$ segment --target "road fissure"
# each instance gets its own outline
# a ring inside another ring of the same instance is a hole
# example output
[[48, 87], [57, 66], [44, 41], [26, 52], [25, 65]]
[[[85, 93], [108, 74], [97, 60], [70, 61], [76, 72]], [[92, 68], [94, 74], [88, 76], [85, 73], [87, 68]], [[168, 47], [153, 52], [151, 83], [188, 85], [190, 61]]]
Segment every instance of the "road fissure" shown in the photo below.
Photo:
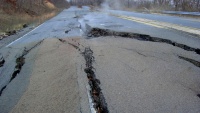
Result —
[[90, 88], [90, 94], [93, 100], [94, 106], [95, 110], [96, 108], [97, 113], [109, 113], [105, 99], [100, 87], [100, 80], [97, 79], [94, 71], [92, 70], [94, 69], [92, 63], [93, 65], [94, 60], [93, 51], [89, 48], [91, 47], [86, 47], [84, 52], [83, 53], [84, 59], [85, 57], [86, 64], [86, 68], [84, 70], [87, 75], [88, 81]]
[[90, 48], [91, 47], [87, 47], [83, 50], [85, 51], [81, 51], [81, 50], [78, 46], [63, 39], [57, 39], [61, 42], [65, 44], [69, 44], [70, 45], [80, 52], [81, 52], [81, 53], [84, 57], [86, 62], [86, 66], [84, 70], [84, 71], [87, 75], [89, 87], [90, 87], [89, 90], [89, 96], [88, 98], [92, 97], [92, 102], [94, 106], [93, 107], [97, 113], [109, 113], [107, 106], [107, 104], [104, 97], [103, 93], [101, 91], [100, 84], [100, 80], [96, 78], [95, 71], [94, 73], [94, 68], [92, 64], [93, 64], [95, 57], [94, 59], [93, 52]]
[[2, 54], [0, 54], [0, 67], [4, 67], [3, 66], [5, 62], [4, 58]]
[[156, 42], [165, 43], [181, 48], [188, 51], [193, 51], [200, 55], [200, 50], [199, 48], [195, 48], [182, 44], [172, 41], [168, 39], [164, 39], [156, 37], [152, 37], [148, 35], [142, 34], [133, 33], [125, 32], [120, 32], [114, 31], [107, 29], [96, 28], [92, 28], [87, 34], [88, 39], [89, 38], [92, 38], [104, 36], [117, 36], [125, 38], [129, 38], [136, 39], [142, 41], [147, 41]]
[[14, 71], [11, 76], [9, 83], [5, 85], [5, 86], [1, 88], [0, 93], [0, 97], [5, 89], [6, 89], [7, 85], [9, 85], [10, 81], [11, 83], [13, 79], [14, 80], [21, 71], [22, 68], [25, 63], [25, 56], [33, 49], [40, 45], [43, 41], [43, 40], [37, 43], [37, 44], [30, 48], [31, 49], [26, 50], [26, 47], [22, 53], [22, 55], [20, 56], [15, 60], [16, 64]]
[[192, 59], [181, 56], [178, 56], [179, 58], [186, 61], [191, 63], [200, 68], [200, 62]]
[[67, 40], [61, 39], [59, 38], [58, 40], [63, 43], [66, 43], [70, 45], [76, 49], [80, 51], [80, 48], [76, 45], [66, 41]]

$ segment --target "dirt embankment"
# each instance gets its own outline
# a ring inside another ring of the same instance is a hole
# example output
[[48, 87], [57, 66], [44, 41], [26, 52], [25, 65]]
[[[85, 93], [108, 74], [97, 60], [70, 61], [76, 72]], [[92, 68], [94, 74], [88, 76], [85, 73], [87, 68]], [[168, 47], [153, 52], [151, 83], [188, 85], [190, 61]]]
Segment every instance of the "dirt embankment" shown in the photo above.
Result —
[[[16, 32], [16, 30], [23, 28], [25, 24], [30, 24], [35, 23], [39, 24], [50, 18], [54, 16], [64, 8], [70, 7], [67, 1], [63, 0], [33, 0], [35, 1], [29, 0], [0, 0], [0, 24], [1, 22], [0, 29], [0, 35], [5, 34], [5, 32]], [[2, 37], [1, 35], [0, 38]]]
[[0, 0], [0, 9], [4, 12], [9, 13], [7, 14], [18, 13], [25, 13], [32, 16], [35, 16], [43, 14], [43, 13], [51, 11], [52, 9], [61, 8], [67, 8], [69, 5], [67, 1], [63, 0], [33, 0], [35, 1], [29, 0], [25, 0], [27, 1], [21, 0]]

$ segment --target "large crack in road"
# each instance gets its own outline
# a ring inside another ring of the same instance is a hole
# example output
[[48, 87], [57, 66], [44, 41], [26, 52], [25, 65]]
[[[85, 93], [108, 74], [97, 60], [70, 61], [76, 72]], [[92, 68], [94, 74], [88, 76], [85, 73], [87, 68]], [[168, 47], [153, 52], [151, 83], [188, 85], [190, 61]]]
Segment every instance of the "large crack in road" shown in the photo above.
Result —
[[10, 82], [12, 82], [12, 80], [16, 78], [19, 73], [21, 72], [22, 68], [25, 63], [25, 56], [33, 49], [39, 46], [43, 41], [43, 40], [39, 42], [29, 49], [27, 51], [26, 48], [24, 50], [21, 56], [18, 57], [15, 61], [16, 65], [14, 71], [11, 76], [10, 79], [9, 83], [2, 87], [0, 91], [0, 97], [5, 89], [6, 89], [7, 85], [9, 85]]
[[5, 62], [4, 58], [2, 54], [0, 54], [0, 67], [2, 67], [3, 66]]
[[91, 38], [93, 37], [108, 36], [118, 36], [127, 38], [131, 38], [143, 41], [145, 41], [158, 42], [165, 43], [178, 47], [188, 51], [193, 51], [200, 55], [200, 49], [187, 46], [187, 45], [182, 44], [166, 39], [164, 39], [156, 37], [152, 37], [148, 35], [142, 34], [133, 33], [125, 32], [120, 32], [114, 31], [107, 29], [95, 28], [93, 28], [88, 32], [87, 37]]
[[90, 94], [93, 100], [94, 104], [94, 108], [96, 109], [97, 113], [109, 113], [107, 106], [107, 104], [104, 97], [103, 93], [101, 91], [100, 84], [100, 80], [97, 79], [94, 71], [92, 70], [94, 69], [92, 65], [94, 60], [93, 51], [89, 48], [91, 47], [86, 47], [84, 52], [83, 53], [84, 57], [86, 61], [86, 68], [84, 70], [87, 75], [89, 82], [88, 82], [90, 86], [91, 90], [90, 89]]
[[[80, 44], [78, 42], [78, 45], [74, 44], [71, 43], [67, 41], [62, 39], [58, 39], [60, 42], [71, 45], [73, 47], [80, 52], [81, 52], [81, 53], [84, 57], [86, 62], [86, 69], [85, 67], [84, 71], [87, 75], [88, 81], [89, 87], [90, 85], [89, 91], [90, 89], [89, 93], [88, 98], [92, 97], [92, 102], [94, 106], [91, 107], [95, 107], [94, 108], [97, 113], [109, 113], [109, 110], [108, 110], [106, 101], [102, 92], [101, 91], [100, 84], [100, 80], [96, 78], [96, 76], [94, 70], [93, 70], [94, 68], [92, 64], [93, 64], [94, 60], [95, 59], [93, 55], [93, 51], [89, 48], [91, 47], [86, 47], [82, 53], [79, 47]], [[73, 42], [73, 39], [72, 40]]]
[[[87, 47], [83, 47], [85, 51], [81, 51], [80, 44], [74, 44], [68, 41], [59, 38], [58, 40], [63, 43], [69, 44], [69, 45], [73, 47], [81, 53], [85, 59], [85, 65], [84, 72], [86, 73], [88, 81], [89, 87], [90, 85], [89, 93], [92, 99], [93, 104], [95, 109], [97, 113], [109, 113], [107, 103], [101, 88], [100, 85], [101, 84], [100, 80], [96, 78], [98, 77], [95, 75], [99, 75], [98, 73], [96, 74], [96, 70], [93, 66], [93, 64], [95, 60], [93, 51], [89, 46]], [[86, 27], [85, 29], [85, 25], [81, 26], [82, 24], [81, 22], [79, 28], [83, 31], [88, 31], [90, 32], [85, 33], [87, 39], [101, 37], [112, 36], [116, 37], [116, 36], [124, 38], [128, 38], [135, 39], [142, 41], [146, 41], [164, 43], [168, 44], [184, 49], [184, 50], [196, 52], [199, 56], [200, 54], [200, 49], [187, 46], [187, 45], [182, 44], [166, 39], [164, 39], [156, 37], [152, 37], [148, 35], [142, 34], [133, 33], [125, 32], [120, 32], [114, 31], [107, 29], [96, 28], [92, 28], [89, 31]], [[23, 67], [25, 63], [25, 58], [28, 53], [33, 49], [42, 43], [42, 41], [33, 46], [31, 49], [28, 50], [24, 49], [24, 51], [22, 55], [21, 55], [15, 60], [16, 64], [15, 69], [11, 76], [10, 81], [10, 82], [15, 79], [20, 72]], [[200, 67], [200, 62], [186, 57], [177, 55], [180, 59], [184, 60], [193, 64], [198, 67]], [[4, 65], [5, 61], [3, 57], [0, 57], [0, 67]], [[6, 87], [9, 83], [0, 89], [0, 97]], [[65, 31], [64, 30], [65, 34], [67, 34], [74, 28], [69, 28], [71, 29]], [[146, 55], [136, 51], [136, 53], [145, 57], [147, 57]], [[197, 94], [198, 97], [200, 97], [200, 94]], [[80, 17], [76, 17], [78, 21], [78, 19]], [[106, 81], [101, 81], [104, 82]]]
[[[190, 48], [185, 45], [181, 45], [179, 49], [173, 41], [157, 38], [151, 37], [147, 35], [111, 31], [104, 29], [97, 28], [93, 28], [87, 33], [88, 42], [95, 54], [95, 63], [98, 64], [94, 66], [98, 68], [95, 72], [97, 76], [101, 81], [101, 85], [103, 92], [105, 96], [108, 101], [108, 107], [110, 112], [122, 110], [127, 108], [129, 112], [134, 110], [129, 109], [133, 106], [138, 109], [140, 106], [136, 103], [146, 104], [142, 107], [148, 107], [151, 109], [147, 103], [151, 104], [152, 103], [156, 104], [165, 100], [169, 100], [170, 105], [166, 104], [158, 104], [158, 106], [162, 105], [167, 107], [175, 105], [182, 107], [187, 107], [192, 105], [195, 100], [190, 99], [191, 98], [196, 98], [197, 102], [200, 97], [198, 87], [198, 82], [194, 81], [199, 79], [194, 77], [199, 76], [199, 72], [193, 70], [200, 70], [194, 66], [200, 67], [199, 66], [199, 58], [195, 58], [195, 56], [199, 56], [197, 49], [193, 48]], [[192, 100], [191, 104], [186, 105], [182, 105], [173, 103], [179, 101], [185, 101], [182, 97], [175, 99], [177, 95], [183, 95], [187, 95], [190, 100]], [[86, 68], [85, 72], [89, 74], [88, 78], [90, 79], [90, 73], [94, 73]], [[167, 95], [173, 95], [173, 99], [168, 98]], [[197, 88], [197, 90], [192, 91], [192, 96], [190, 90]], [[116, 97], [112, 97], [113, 94], [116, 94]], [[122, 90], [124, 88], [130, 91]], [[195, 80], [190, 81], [193, 77]], [[193, 66], [188, 63], [195, 64]], [[152, 111], [156, 109], [152, 107]], [[184, 86], [178, 86], [177, 84], [182, 85]], [[160, 88], [156, 89], [157, 85]], [[151, 41], [149, 42], [142, 42], [144, 41]], [[150, 43], [152, 42], [158, 42], [156, 43]], [[124, 64], [120, 64], [121, 61]], [[147, 102], [147, 96], [149, 100]], [[125, 105], [130, 106], [126, 107]], [[125, 66], [129, 66], [128, 68]], [[179, 93], [176, 91], [180, 91]], [[124, 106], [121, 104], [125, 104]], [[136, 39], [138, 40], [131, 40]], [[113, 70], [110, 72], [108, 71]], [[137, 89], [142, 88], [139, 90]]]
[[[200, 49], [187, 46], [187, 45], [182, 44], [166, 39], [164, 39], [156, 37], [152, 37], [148, 35], [140, 34], [125, 32], [120, 32], [114, 31], [107, 29], [95, 28], [91, 28], [86, 34], [86, 39], [96, 38], [98, 37], [115, 36], [113, 37], [118, 36], [124, 38], [129, 38], [136, 39], [142, 41], [146, 41], [155, 42], [164, 43], [172, 45], [176, 47], [178, 47], [187, 51], [192, 51], [200, 55]], [[89, 48], [91, 47], [87, 47], [83, 53], [86, 61], [86, 65], [85, 72], [87, 75], [91, 89], [90, 93], [92, 96], [93, 100], [95, 104], [95, 109], [100, 113], [107, 113], [108, 111], [107, 107], [107, 103], [106, 103], [103, 95], [99, 86], [100, 82], [97, 78], [96, 80], [95, 72], [94, 74], [92, 63], [94, 59], [93, 56], [93, 51]], [[186, 61], [191, 63], [198, 67], [200, 67], [200, 62], [193, 59], [187, 58], [182, 56], [178, 56], [178, 58], [179, 58]], [[89, 27], [91, 26], [87, 25], [87, 29]], [[200, 97], [198, 93], [197, 95], [199, 97]]]
[[[156, 42], [164, 43], [172, 45], [176, 47], [178, 47], [187, 51], [191, 51], [196, 52], [199, 56], [200, 54], [200, 49], [187, 46], [187, 45], [182, 44], [166, 39], [164, 39], [156, 37], [152, 37], [148, 35], [133, 33], [125, 32], [121, 32], [113, 31], [109, 29], [93, 28], [92, 28], [88, 25], [87, 24], [87, 28], [90, 29], [87, 33], [86, 38], [90, 39], [91, 38], [95, 38], [103, 36], [105, 37], [106, 36], [117, 36], [125, 38], [129, 38], [136, 39], [141, 41], [145, 41]], [[195, 66], [200, 67], [200, 62], [193, 59], [187, 58], [182, 56], [178, 56], [179, 58], [189, 62], [195, 65]]]
[[200, 62], [192, 59], [181, 56], [179, 56], [179, 58], [191, 63], [200, 68]]

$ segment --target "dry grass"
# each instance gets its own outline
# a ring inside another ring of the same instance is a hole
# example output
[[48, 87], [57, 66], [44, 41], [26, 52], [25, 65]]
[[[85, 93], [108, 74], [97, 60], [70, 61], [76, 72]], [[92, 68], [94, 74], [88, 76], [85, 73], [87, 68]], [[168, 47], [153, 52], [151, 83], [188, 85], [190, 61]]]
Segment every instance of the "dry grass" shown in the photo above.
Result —
[[29, 15], [25, 14], [15, 14], [9, 15], [1, 11], [0, 12], [0, 34], [1, 34], [8, 31], [17, 30], [22, 29], [24, 24], [34, 24], [38, 25], [51, 18], [58, 14], [59, 10], [58, 10], [51, 12], [43, 14], [43, 15], [33, 17]]
[[8, 0], [6, 1], [0, 0], [0, 35], [8, 31], [18, 30], [22, 28], [24, 24], [40, 24], [56, 15], [59, 12], [63, 9], [66, 8], [70, 7], [69, 6], [68, 2], [65, 1], [67, 0], [35, 0], [34, 2], [31, 0], [16, 0], [18, 1], [12, 0]]

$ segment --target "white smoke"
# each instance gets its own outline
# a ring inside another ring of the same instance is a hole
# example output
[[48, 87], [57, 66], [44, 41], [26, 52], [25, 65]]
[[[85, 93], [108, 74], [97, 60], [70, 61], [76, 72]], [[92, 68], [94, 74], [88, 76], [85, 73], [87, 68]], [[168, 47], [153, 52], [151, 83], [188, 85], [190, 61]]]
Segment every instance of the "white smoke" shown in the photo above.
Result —
[[108, 2], [107, 1], [107, 0], [101, 4], [101, 6], [102, 10], [106, 11], [111, 9]]
[[121, 0], [104, 0], [106, 1], [101, 4], [101, 8], [106, 11], [107, 10], [113, 9], [122, 10], [124, 7], [123, 2], [122, 4]]

